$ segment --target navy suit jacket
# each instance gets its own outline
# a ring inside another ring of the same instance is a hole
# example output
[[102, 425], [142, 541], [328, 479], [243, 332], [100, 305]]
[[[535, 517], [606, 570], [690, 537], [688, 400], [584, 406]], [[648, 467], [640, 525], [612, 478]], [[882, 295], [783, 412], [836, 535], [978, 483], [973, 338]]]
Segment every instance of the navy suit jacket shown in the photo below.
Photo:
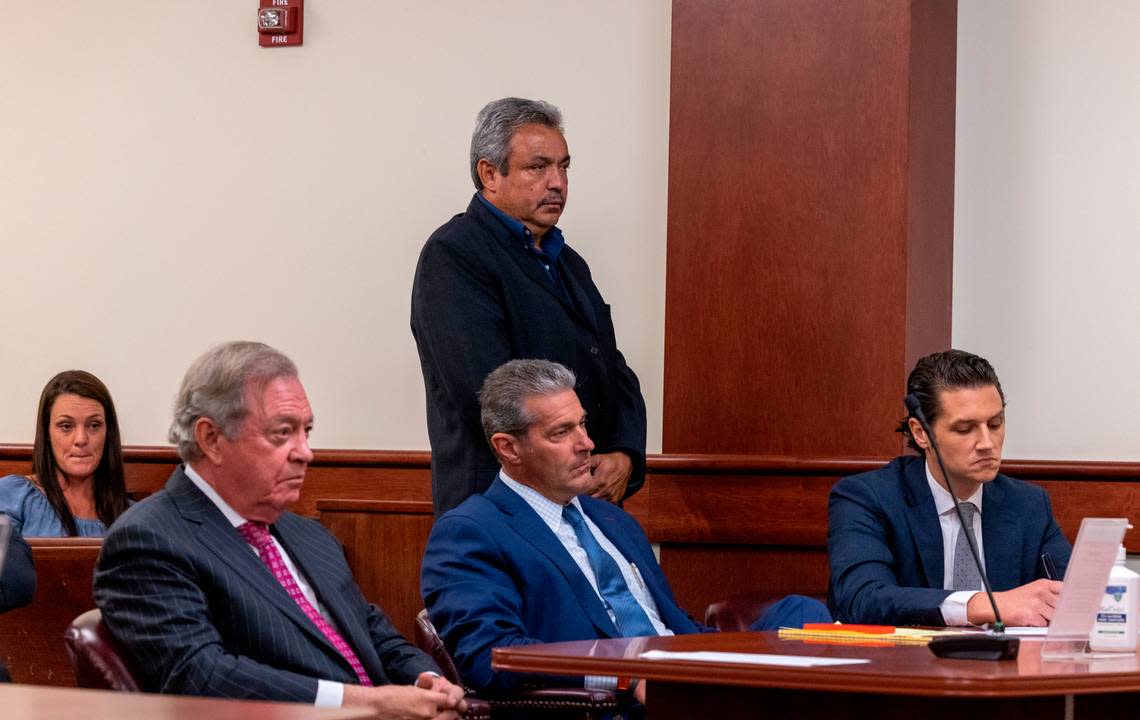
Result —
[[[352, 684], [359, 682], [349, 663], [310, 621], [214, 503], [197, 488], [179, 466], [163, 490], [134, 505], [116, 521], [105, 538], [95, 574], [94, 593], [104, 621], [141, 673], [146, 691], [236, 698], [314, 702], [318, 678]], [[411, 683], [421, 671], [439, 671], [433, 660], [403, 639], [384, 615], [366, 601], [351, 574], [339, 542], [317, 522], [286, 512], [270, 527], [309, 582], [340, 633], [353, 648], [374, 684]]]
[[[36, 577], [30, 548], [17, 531], [12, 530], [7, 543], [6, 557], [0, 577], [0, 613], [26, 605], [33, 599], [36, 587]], [[0, 661], [0, 682], [10, 682], [10, 676], [2, 661]]]
[[[437, 521], [430, 536], [423, 561], [421, 584], [426, 607], [467, 685], [480, 690], [507, 690], [526, 684], [564, 684], [571, 681], [492, 671], [491, 648], [533, 643], [621, 637], [591, 585], [554, 533], [523, 498], [497, 479], [483, 495], [475, 495]], [[663, 623], [677, 635], [705, 630], [679, 608], [642, 529], [628, 513], [610, 503], [585, 496], [579, 497], [583, 510], [629, 562], [635, 564], [657, 606]]]
[[7, 542], [6, 558], [0, 578], [0, 612], [24, 606], [32, 602], [36, 588], [36, 577], [31, 549], [18, 531], [12, 529]]
[[[881, 469], [845, 478], [834, 486], [829, 497], [828, 549], [830, 568], [829, 608], [838, 621], [859, 623], [943, 625], [939, 606], [952, 591], [944, 589], [944, 553], [940, 521], [926, 476], [924, 458], [907, 456], [894, 459]], [[1042, 553], [1050, 553], [1062, 578], [1072, 549], [1054, 519], [1047, 493], [1038, 487], [999, 474], [982, 488], [982, 542], [987, 576], [994, 592], [1009, 590], [1046, 576], [1040, 560]]]
[[476, 196], [465, 211], [434, 232], [422, 249], [415, 274], [411, 302], [411, 330], [417, 344], [426, 393], [428, 433], [432, 451], [433, 498], [437, 517], [460, 504], [464, 499], [489, 487], [500, 467], [485, 439], [480, 421], [477, 395], [487, 374], [510, 359], [537, 358], [559, 362], [576, 372], [578, 397], [587, 413], [587, 429], [598, 453], [625, 450], [634, 461], [626, 496], [636, 491], [643, 482], [646, 435], [646, 411], [638, 380], [617, 348], [611, 312], [594, 283], [587, 262], [567, 245], [559, 253], [558, 268], [571, 300], [558, 289], [526, 248]]

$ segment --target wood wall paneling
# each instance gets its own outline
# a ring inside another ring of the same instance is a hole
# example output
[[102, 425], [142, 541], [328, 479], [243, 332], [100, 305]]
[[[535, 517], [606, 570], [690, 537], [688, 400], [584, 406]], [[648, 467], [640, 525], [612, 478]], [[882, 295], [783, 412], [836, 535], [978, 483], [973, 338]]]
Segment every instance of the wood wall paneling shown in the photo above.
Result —
[[804, 457], [879, 457], [897, 454], [901, 441], [891, 430], [900, 416], [902, 389], [913, 355], [948, 346], [952, 221], [955, 7], [954, 1], [837, 3], [826, 0], [674, 0], [673, 11], [663, 447], [666, 453], [788, 454]]
[[[314, 459], [309, 467], [300, 499], [293, 509], [297, 513], [311, 517], [317, 517], [317, 499], [337, 499], [431, 501], [430, 454], [422, 451], [374, 451], [325, 449], [314, 451]], [[172, 447], [128, 446], [123, 448], [127, 489], [136, 500], [158, 491], [163, 487], [180, 460]], [[31, 446], [24, 444], [0, 444], [0, 476], [11, 473], [28, 474], [31, 469]]]
[[[626, 505], [660, 549], [661, 563], [682, 606], [699, 619], [708, 604], [740, 594], [825, 594], [827, 579], [826, 556], [827, 493], [838, 478], [880, 467], [886, 458], [806, 458], [736, 455], [650, 455], [647, 484]], [[348, 560], [367, 598], [383, 607], [403, 633], [411, 633], [411, 621], [419, 606], [419, 564], [431, 525], [429, 453], [420, 452], [323, 451], [317, 451], [298, 508], [306, 514], [319, 517], [345, 545]], [[1140, 463], [1024, 461], [1010, 460], [1002, 464], [1004, 473], [1039, 484], [1049, 491], [1061, 529], [1073, 540], [1083, 516], [1124, 517], [1140, 527]], [[159, 489], [177, 460], [170, 448], [127, 448], [124, 452], [131, 489], [144, 496]], [[30, 446], [0, 446], [0, 472], [22, 469], [30, 455]], [[1140, 535], [1131, 532], [1124, 541], [1131, 552], [1140, 551]]]
[[92, 593], [93, 571], [102, 542], [99, 538], [33, 538], [29, 540], [37, 572], [37, 589], [32, 603], [25, 607], [0, 614], [0, 654], [12, 677], [13, 682], [46, 685], [75, 686], [75, 676], [63, 640], [64, 632], [74, 618], [95, 606]]
[[433, 507], [431, 501], [319, 500], [317, 504], [320, 520], [344, 544], [347, 559], [358, 584], [369, 601], [381, 607], [399, 631], [410, 640], [414, 638], [415, 616], [423, 607], [419, 579], [421, 562], [433, 521]]
[[911, 4], [910, 45], [908, 116], [907, 201], [907, 231], [906, 300], [907, 314], [905, 368], [910, 369], [921, 356], [950, 345], [953, 244], [956, 92], [957, 0], [927, 0]]

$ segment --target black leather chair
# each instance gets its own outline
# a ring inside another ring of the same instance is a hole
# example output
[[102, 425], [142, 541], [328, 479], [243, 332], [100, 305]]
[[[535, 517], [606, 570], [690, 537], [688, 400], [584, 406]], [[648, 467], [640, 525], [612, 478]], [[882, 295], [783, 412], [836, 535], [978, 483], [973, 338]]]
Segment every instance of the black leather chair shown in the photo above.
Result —
[[[544, 720], [621, 720], [624, 711], [616, 692], [575, 687], [557, 688], [553, 687], [523, 690], [506, 695], [488, 695], [483, 698], [490, 704], [495, 720], [518, 720], [540, 717]], [[420, 649], [432, 656], [448, 680], [457, 684], [463, 683], [457, 668], [425, 609], [416, 615], [415, 642]]]
[[[141, 685], [119, 645], [101, 621], [101, 613], [97, 608], [82, 614], [73, 621], [65, 633], [64, 639], [75, 670], [78, 687], [82, 688], [115, 690], [129, 692], [141, 692]], [[464, 720], [491, 720], [491, 707], [487, 702], [476, 698], [468, 698], [468, 709], [463, 715]]]
[[141, 692], [141, 686], [138, 678], [116, 640], [102, 623], [100, 610], [94, 609], [80, 614], [65, 631], [64, 640], [75, 671], [77, 685], [82, 688], [114, 690], [128, 692]]

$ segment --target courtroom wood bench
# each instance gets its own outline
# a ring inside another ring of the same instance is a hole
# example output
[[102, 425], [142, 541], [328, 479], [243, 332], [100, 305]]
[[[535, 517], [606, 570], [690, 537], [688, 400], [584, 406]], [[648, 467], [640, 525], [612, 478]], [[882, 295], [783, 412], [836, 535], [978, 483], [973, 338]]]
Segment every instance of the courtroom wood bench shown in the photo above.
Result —
[[63, 640], [64, 632], [73, 619], [81, 613], [94, 607], [92, 586], [94, 569], [102, 543], [101, 538], [26, 538], [33, 554], [37, 578], [37, 589], [32, 603], [25, 607], [0, 614], [0, 653], [15, 683], [70, 686], [75, 687], [75, 677]]

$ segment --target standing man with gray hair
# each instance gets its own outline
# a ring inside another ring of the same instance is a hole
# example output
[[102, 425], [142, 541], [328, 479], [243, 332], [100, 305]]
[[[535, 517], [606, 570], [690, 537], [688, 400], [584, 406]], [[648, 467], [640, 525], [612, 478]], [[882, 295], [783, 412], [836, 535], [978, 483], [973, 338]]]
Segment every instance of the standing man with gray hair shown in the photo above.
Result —
[[377, 608], [368, 603], [353, 579], [340, 544], [320, 523], [288, 512], [298, 498], [312, 453], [307, 442], [314, 418], [293, 362], [279, 352], [261, 343], [237, 342], [222, 344], [200, 357], [187, 372], [177, 399], [170, 435], [184, 461], [161, 491], [137, 503], [116, 521], [105, 539], [96, 570], [94, 594], [106, 625], [127, 651], [149, 692], [371, 707], [383, 718], [455, 719], [465, 708], [462, 690], [440, 677], [434, 661], [406, 641]]
[[433, 497], [437, 516], [490, 487], [499, 465], [483, 438], [476, 395], [487, 373], [512, 358], [542, 358], [565, 364], [578, 375], [577, 394], [589, 416], [589, 433], [598, 446], [591, 458], [588, 494], [617, 503], [637, 491], [644, 479], [646, 428], [645, 406], [637, 378], [617, 348], [611, 312], [592, 279], [588, 264], [565, 241], [557, 223], [567, 202], [569, 157], [559, 109], [543, 101], [506, 98], [489, 103], [478, 115], [470, 152], [470, 172], [477, 191], [465, 212], [453, 218], [430, 237], [420, 255], [412, 290], [411, 329], [417, 343], [426, 392], [428, 428], [432, 452]]

